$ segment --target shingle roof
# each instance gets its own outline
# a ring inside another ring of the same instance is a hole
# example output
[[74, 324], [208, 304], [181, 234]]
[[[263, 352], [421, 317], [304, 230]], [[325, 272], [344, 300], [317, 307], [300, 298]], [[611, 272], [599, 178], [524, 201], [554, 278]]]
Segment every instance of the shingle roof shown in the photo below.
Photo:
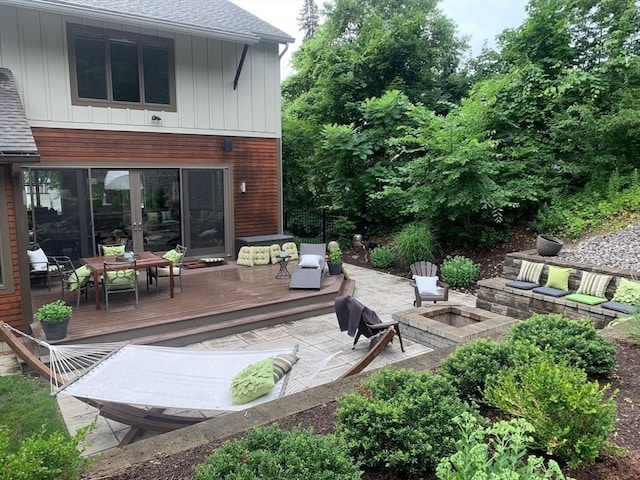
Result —
[[245, 37], [247, 41], [251, 40], [255, 41], [262, 40], [280, 43], [290, 43], [294, 41], [292, 37], [227, 0], [8, 0], [4, 2], [0, 0], [0, 3], [8, 3], [24, 7], [80, 15], [84, 17], [150, 25], [157, 24], [157, 27], [166, 30], [193, 30], [195, 34], [226, 35]]
[[6, 68], [0, 68], [0, 158], [6, 154], [33, 154], [37, 153], [37, 149], [17, 88], [12, 72]]

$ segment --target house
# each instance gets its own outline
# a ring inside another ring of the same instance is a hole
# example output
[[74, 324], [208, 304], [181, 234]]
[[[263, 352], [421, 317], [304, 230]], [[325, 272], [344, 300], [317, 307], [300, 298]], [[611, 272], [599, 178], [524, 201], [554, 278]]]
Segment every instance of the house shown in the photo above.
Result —
[[95, 255], [99, 244], [120, 233], [133, 251], [166, 251], [178, 242], [188, 246], [190, 255], [234, 255], [235, 237], [282, 233], [280, 74], [280, 54], [294, 38], [225, 0], [0, 0], [0, 199], [0, 308], [3, 320], [20, 328], [27, 328], [31, 318], [29, 268], [26, 251], [30, 242], [37, 241], [48, 255], [66, 255], [74, 259]]

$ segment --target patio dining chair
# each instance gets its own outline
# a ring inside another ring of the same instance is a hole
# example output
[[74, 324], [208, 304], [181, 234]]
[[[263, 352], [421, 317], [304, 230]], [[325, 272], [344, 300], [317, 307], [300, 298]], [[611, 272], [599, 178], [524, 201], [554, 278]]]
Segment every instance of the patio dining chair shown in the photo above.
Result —
[[54, 259], [60, 272], [61, 280], [61, 299], [65, 301], [65, 291], [76, 292], [77, 296], [77, 308], [79, 308], [80, 302], [80, 298], [83, 294], [86, 300], [88, 297], [88, 290], [94, 286], [93, 279], [93, 273], [90, 267], [83, 265], [76, 268], [69, 256], [57, 256], [52, 259]]
[[136, 264], [136, 260], [131, 261], [104, 262], [103, 293], [104, 291], [106, 311], [109, 311], [109, 296], [118, 293], [134, 292], [135, 296], [136, 308], [138, 307], [138, 288]]
[[30, 279], [37, 279], [42, 278], [49, 291], [51, 291], [51, 281], [52, 277], [59, 276], [60, 273], [57, 265], [53, 257], [47, 256], [38, 243], [31, 243], [27, 251], [30, 264]]
[[[183, 287], [182, 282], [182, 276], [181, 274], [185, 257], [188, 248], [178, 243], [175, 248], [166, 252], [162, 257], [173, 262], [173, 277], [179, 277], [180, 281], [180, 291]], [[158, 291], [158, 279], [162, 277], [170, 277], [170, 266], [160, 267], [149, 268], [147, 272], [147, 291], [149, 286], [149, 285], [155, 281], [156, 289], [156, 294]]]

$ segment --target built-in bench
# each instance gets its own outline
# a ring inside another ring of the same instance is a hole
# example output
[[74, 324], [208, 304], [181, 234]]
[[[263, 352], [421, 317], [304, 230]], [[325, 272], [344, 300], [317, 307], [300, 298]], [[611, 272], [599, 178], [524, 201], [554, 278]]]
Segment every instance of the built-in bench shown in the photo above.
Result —
[[628, 314], [605, 308], [599, 305], [592, 306], [567, 299], [563, 297], [554, 297], [534, 292], [506, 286], [507, 281], [516, 280], [523, 260], [545, 264], [540, 280], [540, 284], [545, 285], [550, 265], [572, 268], [569, 278], [569, 290], [574, 291], [578, 288], [582, 275], [584, 271], [613, 276], [605, 294], [608, 299], [612, 299], [616, 289], [622, 278], [633, 280], [633, 272], [624, 270], [579, 263], [564, 261], [557, 257], [547, 257], [541, 256], [534, 250], [530, 251], [510, 253], [506, 255], [503, 267], [502, 277], [491, 278], [479, 281], [478, 286], [476, 307], [499, 314], [520, 319], [525, 319], [536, 313], [558, 313], [568, 318], [581, 319], [587, 317], [592, 318], [597, 328], [602, 328], [615, 318], [628, 316]]
[[270, 234], [268, 235], [264, 235], [240, 237], [236, 237], [236, 258], [239, 251], [242, 246], [269, 246], [273, 244], [281, 244], [293, 241], [293, 236], [284, 234]]

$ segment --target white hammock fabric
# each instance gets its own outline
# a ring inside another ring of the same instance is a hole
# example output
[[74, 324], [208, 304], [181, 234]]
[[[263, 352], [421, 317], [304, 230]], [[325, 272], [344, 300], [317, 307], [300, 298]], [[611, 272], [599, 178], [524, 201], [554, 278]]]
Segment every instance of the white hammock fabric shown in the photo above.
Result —
[[132, 345], [125, 345], [100, 362], [74, 381], [62, 387], [56, 392], [105, 402], [123, 403], [142, 406], [196, 410], [242, 410], [261, 403], [278, 398], [285, 382], [281, 379], [269, 393], [251, 402], [236, 406], [231, 404], [230, 384], [233, 377], [250, 364], [278, 354], [292, 353], [292, 349], [225, 351]]

